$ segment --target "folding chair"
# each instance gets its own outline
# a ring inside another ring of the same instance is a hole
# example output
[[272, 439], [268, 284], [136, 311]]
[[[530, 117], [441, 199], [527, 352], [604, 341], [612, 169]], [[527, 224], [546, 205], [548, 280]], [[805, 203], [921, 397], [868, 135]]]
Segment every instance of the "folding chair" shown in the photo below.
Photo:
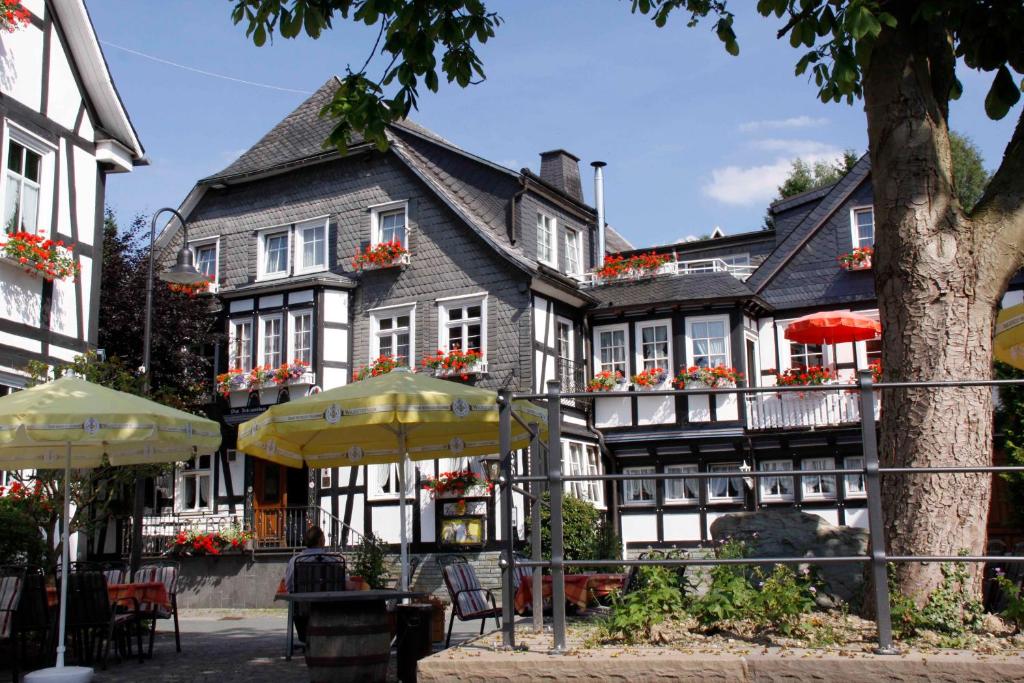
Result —
[[452, 612], [448, 628], [445, 647], [449, 647], [452, 630], [456, 616], [461, 621], [481, 619], [480, 634], [483, 634], [487, 618], [493, 617], [497, 626], [500, 627], [501, 610], [497, 607], [492, 591], [483, 588], [480, 584], [473, 566], [469, 564], [465, 557], [456, 555], [442, 555], [437, 558], [452, 605]]
[[142, 620], [151, 620], [148, 655], [152, 658], [156, 624], [157, 619], [173, 619], [176, 649], [180, 653], [181, 647], [176, 596], [177, 590], [177, 579], [180, 573], [180, 564], [172, 561], [159, 561], [140, 566], [135, 572], [133, 580], [136, 583], [144, 583], [159, 582], [163, 583], [170, 599], [170, 607], [153, 603], [140, 603], [139, 608], [139, 615]]
[[12, 653], [11, 657], [12, 677], [14, 683], [18, 683], [19, 677], [19, 662], [16, 632], [14, 627], [16, 615], [24, 583], [25, 569], [18, 567], [2, 567], [0, 571], [0, 641], [9, 643]]

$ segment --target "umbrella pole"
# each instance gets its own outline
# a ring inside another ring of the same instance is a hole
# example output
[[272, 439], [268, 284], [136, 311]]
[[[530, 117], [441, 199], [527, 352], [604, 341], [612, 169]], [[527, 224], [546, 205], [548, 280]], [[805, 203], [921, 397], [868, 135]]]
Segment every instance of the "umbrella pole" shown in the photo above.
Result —
[[65, 665], [65, 652], [67, 609], [67, 596], [69, 572], [70, 512], [70, 487], [69, 483], [71, 470], [71, 445], [68, 441], [67, 446], [65, 476], [63, 484], [63, 515], [61, 527], [62, 541], [59, 625], [59, 637], [56, 652], [56, 667], [62, 669]]
[[401, 569], [400, 580], [400, 590], [408, 591], [408, 567], [409, 563], [408, 552], [408, 537], [406, 523], [407, 518], [406, 477], [408, 458], [406, 433], [404, 424], [398, 427], [399, 469], [398, 473], [400, 493], [400, 564]]

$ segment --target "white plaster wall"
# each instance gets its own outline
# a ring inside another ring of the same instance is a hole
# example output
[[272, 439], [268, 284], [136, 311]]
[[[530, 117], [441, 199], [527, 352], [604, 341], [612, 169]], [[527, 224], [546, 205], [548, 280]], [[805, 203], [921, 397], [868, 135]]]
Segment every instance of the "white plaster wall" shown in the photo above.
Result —
[[97, 168], [95, 157], [80, 148], [73, 147], [73, 151], [75, 163], [75, 185], [77, 216], [77, 240], [78, 244], [93, 245], [96, 228], [96, 184]]
[[0, 281], [4, 282], [0, 290], [0, 319], [36, 327], [40, 327], [40, 317], [42, 297], [42, 286], [43, 280], [27, 273], [18, 265], [8, 261], [0, 261]]
[[[244, 470], [244, 461], [245, 457], [243, 453], [238, 452], [235, 458], [234, 462], [228, 462], [228, 470], [231, 479], [233, 495], [244, 495], [245, 491]], [[222, 472], [218, 482], [217, 495], [222, 496], [227, 496], [226, 478]], [[220, 469], [221, 458], [215, 456], [214, 461]]]
[[50, 314], [50, 326], [52, 330], [71, 337], [77, 337], [78, 333], [77, 320], [78, 322], [77, 297], [75, 289], [75, 282], [71, 280], [53, 280], [53, 295]]
[[76, 356], [80, 355], [80, 352], [75, 350], [51, 344], [49, 347], [50, 354], [58, 359], [70, 362], [74, 361]]
[[321, 388], [325, 390], [333, 388], [347, 384], [349, 374], [348, 370], [340, 368], [323, 368], [323, 384]]
[[10, 33], [4, 32], [0, 39], [0, 91], [39, 112], [41, 105], [43, 31], [30, 25]]
[[838, 510], [834, 508], [830, 509], [816, 509], [804, 510], [809, 513], [817, 515], [823, 518], [831, 524], [837, 526], [839, 523]]
[[[674, 396], [662, 396], [658, 397], [639, 397], [637, 401], [637, 421], [639, 425], [658, 425], [675, 423], [676, 417]], [[663, 387], [658, 388], [668, 389], [672, 388], [668, 383]]]
[[80, 256], [79, 259], [81, 270], [80, 276], [82, 295], [81, 315], [83, 316], [83, 329], [88, 337], [91, 321], [91, 306], [93, 294], [91, 283], [92, 281], [93, 259], [85, 256]]
[[[401, 539], [400, 530], [400, 517], [399, 506], [396, 504], [392, 506], [375, 506], [372, 511], [373, 533], [388, 543], [399, 543]], [[407, 510], [406, 526], [410, 542], [413, 537], [412, 531], [413, 506], [415, 501], [410, 501]]]
[[[11, 346], [21, 349], [38, 353], [42, 352], [42, 346], [41, 342], [33, 340], [17, 335], [5, 332], [0, 332], [0, 344]], [[11, 369], [22, 374], [25, 372], [20, 369]]]
[[348, 323], [348, 293], [343, 291], [333, 290], [327, 290], [324, 294], [324, 322]]
[[866, 508], [847, 508], [845, 511], [845, 517], [846, 525], [865, 529], [869, 529], [868, 518], [868, 512]]
[[53, 30], [51, 34], [50, 43], [50, 64], [48, 101], [47, 116], [67, 129], [73, 129], [82, 100], [63, 44], [57, 31]]
[[701, 537], [700, 517], [699, 513], [667, 513], [663, 516], [664, 532], [665, 541], [699, 541]]
[[657, 542], [657, 515], [653, 514], [630, 514], [621, 516], [622, 537], [623, 543], [646, 542]]
[[349, 332], [347, 329], [325, 328], [323, 336], [324, 342], [323, 357], [324, 361], [343, 362], [348, 361], [349, 337]]
[[632, 411], [630, 399], [627, 395], [620, 398], [595, 398], [595, 426], [600, 427], [615, 427], [632, 425]]

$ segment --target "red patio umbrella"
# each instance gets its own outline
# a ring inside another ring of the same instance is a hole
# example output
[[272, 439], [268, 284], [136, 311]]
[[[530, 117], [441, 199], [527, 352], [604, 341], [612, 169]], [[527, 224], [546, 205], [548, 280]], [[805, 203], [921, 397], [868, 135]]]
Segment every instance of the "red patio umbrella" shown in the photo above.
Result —
[[836, 361], [835, 344], [875, 339], [881, 332], [881, 326], [878, 321], [863, 315], [847, 311], [825, 311], [804, 316], [793, 321], [786, 328], [784, 337], [794, 342], [808, 344], [831, 344], [833, 348], [833, 361]]

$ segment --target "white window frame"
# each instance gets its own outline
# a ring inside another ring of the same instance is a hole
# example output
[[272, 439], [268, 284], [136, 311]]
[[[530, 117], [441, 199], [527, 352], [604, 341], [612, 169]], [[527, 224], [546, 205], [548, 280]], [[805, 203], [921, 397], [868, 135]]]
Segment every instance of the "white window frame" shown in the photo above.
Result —
[[376, 205], [368, 207], [370, 214], [370, 241], [371, 247], [375, 247], [382, 242], [381, 238], [381, 218], [382, 216], [400, 211], [404, 213], [405, 231], [403, 246], [407, 251], [409, 249], [410, 223], [408, 205], [408, 200], [400, 200]]
[[[712, 478], [707, 478], [707, 498], [708, 504], [717, 504], [740, 503], [744, 502], [744, 484], [740, 470], [740, 463], [736, 462], [731, 462], [727, 463], [713, 463], [708, 465], [708, 472], [720, 472], [727, 473], [727, 476]], [[713, 484], [715, 480], [720, 478], [734, 480], [738, 482], [738, 495], [734, 496], [715, 496], [713, 493]]]
[[629, 332], [627, 323], [598, 326], [594, 327], [592, 332], [593, 346], [593, 366], [594, 374], [610, 368], [606, 368], [601, 361], [601, 345], [600, 341], [602, 332], [622, 332], [623, 338], [623, 366], [624, 364], [623, 376], [627, 378], [630, 377]]
[[[803, 501], [816, 501], [823, 500], [832, 501], [837, 498], [836, 475], [818, 475], [808, 474], [800, 477], [801, 497]], [[813, 472], [817, 469], [835, 469], [835, 458], [829, 456], [804, 458], [801, 462], [801, 471]], [[810, 491], [809, 488], [814, 486], [813, 481], [818, 479], [820, 488], [824, 488], [824, 480], [832, 480], [832, 493]], [[808, 466], [819, 461], [826, 466], [816, 468]]]
[[[590, 443], [572, 440], [562, 440], [563, 460], [563, 471], [571, 475], [598, 475], [603, 473], [603, 468], [598, 447]], [[564, 488], [566, 493], [579, 499], [593, 503], [598, 508], [604, 508], [603, 486], [600, 481], [565, 481]], [[578, 447], [579, 460], [573, 459], [573, 447]]]
[[[367, 465], [365, 473], [367, 500], [371, 501], [390, 500], [399, 500], [399, 494], [397, 487], [398, 462], [390, 463]], [[415, 468], [412, 461], [407, 461], [407, 465], [405, 481], [405, 499], [411, 499], [415, 497], [415, 491], [414, 482]], [[383, 490], [378, 484], [378, 474], [383, 467], [389, 467], [388, 490]]]
[[[290, 224], [285, 224], [258, 229], [257, 234], [257, 281], [275, 280], [289, 277], [291, 273], [293, 243], [292, 236], [293, 232]], [[285, 255], [286, 261], [284, 271], [267, 272], [265, 268], [266, 264], [266, 248], [268, 239], [282, 234], [286, 235], [287, 241]]]
[[673, 347], [673, 328], [671, 319], [658, 319], [656, 320], [646, 320], [635, 324], [634, 355], [634, 367], [637, 373], [645, 369], [645, 365], [643, 355], [643, 330], [649, 328], [665, 327], [667, 332], [667, 358], [666, 365], [662, 368], [668, 376], [674, 375]]
[[368, 310], [370, 318], [369, 363], [371, 363], [380, 356], [380, 346], [379, 342], [381, 334], [379, 326], [379, 321], [386, 318], [396, 318], [407, 313], [409, 317], [409, 356], [406, 360], [407, 367], [414, 368], [416, 364], [416, 337], [415, 333], [416, 323], [416, 303], [386, 306]]
[[[284, 324], [284, 319], [281, 314], [259, 315], [259, 324], [258, 353], [259, 367], [263, 367], [269, 365], [271, 370], [275, 369], [285, 362], [287, 357], [287, 343], [286, 332]], [[280, 361], [276, 364], [268, 363], [266, 359], [267, 350], [265, 346], [266, 329], [267, 324], [272, 321], [276, 321], [280, 324], [279, 347], [278, 353]]]
[[712, 316], [706, 316], [688, 317], [685, 322], [686, 354], [686, 363], [687, 367], [695, 365], [694, 358], [694, 343], [693, 328], [694, 324], [720, 322], [724, 323], [725, 337], [725, 362], [722, 364], [726, 367], [734, 367], [731, 355], [732, 349], [732, 332], [728, 315], [714, 315]]
[[[298, 222], [294, 224], [293, 254], [294, 274], [306, 274], [327, 271], [330, 254], [329, 223], [329, 216], [322, 216]], [[304, 250], [304, 237], [303, 232], [307, 229], [314, 229], [322, 226], [323, 232], [324, 254], [323, 264], [306, 265], [303, 260]]]
[[[479, 303], [481, 311], [480, 323], [481, 327], [480, 341], [482, 357], [487, 359], [488, 345], [488, 337], [487, 333], [489, 296], [485, 291], [471, 294], [440, 298], [436, 300], [438, 308], [438, 348], [447, 353], [449, 349], [449, 329], [457, 325], [448, 326], [448, 313], [450, 309], [472, 306]], [[460, 321], [459, 326], [463, 325], [465, 321]]]
[[[566, 268], [565, 273], [571, 275], [578, 275], [584, 272], [583, 262], [582, 237], [581, 232], [567, 226], [563, 234], [565, 254]], [[575, 237], [575, 246], [570, 245], [570, 237]], [[574, 257], [575, 263], [571, 262], [570, 255]]]
[[[664, 500], [666, 505], [673, 504], [697, 504], [699, 500], [700, 479], [664, 479]], [[698, 464], [673, 464], [665, 466], [665, 474], [699, 472]], [[671, 495], [673, 487], [678, 484], [684, 495], [682, 497]], [[685, 495], [687, 490], [686, 483], [691, 483], [694, 490], [695, 495], [689, 496]]]
[[[651, 507], [657, 505], [657, 479], [632, 480], [623, 480], [622, 485], [622, 506]], [[629, 500], [629, 490], [635, 486], [642, 490], [642, 482], [650, 482], [652, 493], [652, 500]], [[652, 465], [647, 466], [640, 466], [626, 467], [622, 468], [622, 474], [656, 474], [656, 468]]]
[[[843, 477], [844, 481], [844, 497], [847, 499], [864, 499], [867, 497], [866, 490], [865, 473], [857, 475], [846, 475]], [[843, 469], [864, 468], [864, 456], [848, 456], [843, 459]], [[857, 484], [859, 479], [859, 487]]]
[[[205, 512], [211, 510], [215, 493], [213, 489], [213, 470], [214, 456], [210, 454], [199, 454], [190, 459], [195, 465], [194, 469], [186, 470], [184, 465], [177, 468], [177, 480], [176, 484], [179, 488], [180, 494], [175, 502], [179, 512], [184, 514]], [[195, 505], [191, 507], [186, 507], [186, 479], [196, 479], [196, 488]], [[207, 482], [207, 502], [206, 506], [200, 505], [200, 486], [203, 479]], [[203, 457], [209, 458], [209, 466], [201, 469], [199, 465]]]
[[[873, 248], [875, 241], [875, 224], [873, 206], [867, 205], [865, 206], [857, 206], [850, 209], [851, 235], [853, 248], [858, 248], [866, 246]], [[867, 244], [861, 244], [861, 238], [859, 234], [858, 215], [866, 212], [870, 212], [872, 217], [872, 235], [871, 242]]]
[[[555, 316], [555, 346], [557, 358], [575, 362], [575, 327], [572, 320], [559, 316]], [[564, 356], [561, 353], [561, 339], [559, 335], [559, 331], [560, 326], [566, 326], [568, 329], [568, 336], [567, 340], [568, 350], [568, 355]]]
[[[52, 238], [57, 227], [49, 225], [56, 188], [54, 184], [54, 159], [58, 148], [48, 141], [7, 120], [0, 153], [0, 164], [3, 171], [0, 186], [0, 208], [6, 207], [6, 200], [9, 146], [12, 141], [40, 155], [39, 186], [39, 195], [37, 213], [37, 224], [30, 232], [37, 233], [41, 229], [43, 238]], [[0, 233], [6, 232], [6, 225], [1, 225]]]
[[220, 246], [219, 235], [192, 240], [189, 241], [189, 248], [191, 252], [197, 269], [199, 269], [199, 250], [210, 246], [214, 246], [214, 268], [212, 284], [219, 284]]
[[[793, 477], [759, 477], [759, 485], [760, 501], [765, 502], [792, 502], [794, 498], [795, 484]], [[770, 460], [763, 460], [758, 463], [758, 470], [764, 472], [793, 470], [793, 464], [791, 459], [774, 459]], [[773, 483], [778, 482], [781, 488], [788, 481], [789, 493], [771, 493], [770, 489]]]
[[[254, 367], [255, 359], [253, 356], [253, 332], [255, 328], [252, 317], [238, 318], [229, 320], [229, 330], [228, 339], [229, 343], [228, 352], [228, 359], [229, 369], [241, 368], [246, 373]], [[249, 338], [247, 346], [244, 353], [248, 358], [248, 367], [240, 363], [238, 357], [235, 352], [235, 343], [238, 338], [236, 335], [236, 327], [242, 325], [248, 325], [249, 329]]]
[[[557, 270], [558, 270], [558, 221], [555, 217], [538, 210], [536, 223], [537, 235], [537, 260]], [[541, 251], [541, 234], [542, 230], [549, 231], [550, 237], [550, 254], [548, 258], [544, 258]]]
[[314, 328], [315, 324], [312, 308], [307, 308], [289, 311], [288, 318], [288, 340], [287, 349], [288, 353], [285, 359], [285, 363], [298, 359], [298, 346], [296, 336], [297, 329], [296, 320], [303, 317], [308, 317], [310, 322], [309, 329], [309, 359], [304, 359], [312, 367], [314, 358], [315, 330]]

